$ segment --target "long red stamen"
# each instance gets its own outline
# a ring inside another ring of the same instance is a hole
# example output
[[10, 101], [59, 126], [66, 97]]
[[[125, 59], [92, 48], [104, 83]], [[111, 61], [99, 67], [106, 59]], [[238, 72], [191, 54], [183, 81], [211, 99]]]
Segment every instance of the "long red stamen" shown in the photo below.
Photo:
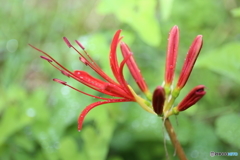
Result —
[[75, 40], [75, 42], [79, 45], [82, 50], [85, 50], [85, 48], [79, 41]]
[[63, 85], [68, 86], [68, 87], [73, 89], [81, 93], [94, 98], [105, 100], [115, 100], [111, 98], [105, 98], [93, 95], [87, 93], [73, 87], [67, 84], [67, 82], [54, 78], [53, 81], [54, 81]]
[[[45, 55], [51, 60], [57, 64], [57, 65], [70, 74], [72, 74], [72, 72], [67, 69], [58, 62], [53, 58], [45, 52], [35, 47], [30, 44], [28, 45], [30, 46], [36, 50], [44, 54]], [[42, 58], [44, 59], [47, 57]], [[50, 64], [52, 64], [51, 62]], [[58, 70], [60, 70], [59, 68]]]
[[72, 47], [71, 43], [69, 41], [66, 37], [63, 37], [63, 39], [70, 49]]
[[54, 62], [52, 60], [46, 57], [42, 56], [39, 57], [41, 58], [48, 61], [49, 62]]
[[[76, 74], [74, 74], [74, 72], [70, 74], [67, 72], [63, 70], [62, 70], [56, 66], [54, 64], [50, 63], [52, 66], [58, 70], [64, 75], [68, 77], [70, 77], [76, 80], [90, 88], [91, 88], [97, 91], [111, 96], [118, 97], [119, 97], [119, 95], [113, 94], [109, 92], [104, 90], [106, 82], [100, 80], [91, 76], [87, 73], [83, 71], [75, 71]], [[44, 57], [43, 59], [49, 61], [49, 60]], [[82, 73], [80, 77], [80, 72]], [[120, 86], [118, 85], [117, 85], [118, 87]], [[101, 84], [102, 82], [102, 86]]]
[[71, 48], [72, 48], [81, 56], [80, 59], [84, 64], [89, 66], [98, 74], [107, 81], [111, 83], [115, 83], [115, 84], [117, 83], [113, 80], [101, 70], [101, 69], [89, 55], [85, 50], [85, 49], [82, 45], [81, 43], [76, 40], [76, 42], [81, 48], [82, 50], [83, 48], [84, 54], [82, 53], [73, 46], [72, 46], [69, 41], [68, 41], [66, 37], [64, 37], [64, 40], [69, 47], [71, 45]]
[[61, 84], [66, 85], [67, 83], [67, 82], [54, 78], [53, 81], [54, 81]]
[[63, 70], [61, 70], [61, 73], [66, 76], [68, 77], [72, 76], [70, 74]]
[[85, 58], [81, 57], [79, 57], [79, 60], [87, 66], [88, 64], [88, 63]]

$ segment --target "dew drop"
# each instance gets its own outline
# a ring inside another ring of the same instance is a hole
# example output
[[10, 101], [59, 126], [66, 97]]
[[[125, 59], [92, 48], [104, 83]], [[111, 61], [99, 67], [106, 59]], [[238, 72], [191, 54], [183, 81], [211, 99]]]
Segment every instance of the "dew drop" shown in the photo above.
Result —
[[61, 91], [62, 95], [68, 95], [70, 91], [68, 87], [64, 86], [65, 87], [62, 87]]
[[193, 158], [197, 158], [199, 156], [199, 152], [197, 150], [193, 150], [191, 153], [191, 157]]
[[18, 41], [16, 39], [12, 39], [8, 41], [6, 45], [7, 50], [10, 52], [15, 52], [17, 50], [18, 46]]
[[35, 110], [32, 108], [28, 108], [26, 112], [27, 116], [32, 117], [34, 117], [36, 114]]

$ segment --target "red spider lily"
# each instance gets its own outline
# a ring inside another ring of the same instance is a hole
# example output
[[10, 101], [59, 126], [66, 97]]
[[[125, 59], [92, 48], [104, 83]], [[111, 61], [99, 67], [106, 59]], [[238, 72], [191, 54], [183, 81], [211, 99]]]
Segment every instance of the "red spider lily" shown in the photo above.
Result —
[[113, 98], [106, 98], [100, 97], [86, 93], [71, 86], [67, 84], [67, 82], [57, 79], [53, 79], [54, 81], [69, 87], [77, 91], [89, 96], [100, 99], [105, 100], [103, 101], [95, 102], [85, 108], [80, 115], [78, 121], [78, 130], [81, 131], [83, 121], [86, 115], [89, 111], [95, 107], [103, 104], [121, 102], [128, 102], [133, 101], [139, 103], [141, 107], [149, 112], [154, 113], [150, 105], [146, 105], [146, 101], [137, 95], [127, 83], [124, 77], [123, 72], [123, 66], [127, 63], [129, 69], [132, 75], [143, 92], [148, 92], [148, 88], [143, 79], [129, 49], [124, 43], [121, 43], [121, 47], [123, 56], [123, 61], [119, 64], [118, 62], [116, 49], [122, 38], [120, 37], [121, 30], [118, 30], [115, 34], [112, 40], [109, 57], [110, 61], [111, 68], [116, 81], [111, 78], [104, 72], [101, 69], [94, 61], [85, 50], [81, 43], [77, 41], [75, 41], [83, 51], [83, 52], [78, 51], [75, 47], [71, 45], [67, 38], [63, 38], [68, 47], [73, 48], [80, 56], [80, 61], [91, 68], [93, 70], [105, 80], [98, 79], [92, 76], [86, 72], [78, 70], [70, 71], [45, 52], [31, 45], [30, 46], [42, 53], [47, 57], [41, 56], [41, 58], [47, 61], [54, 67], [60, 71], [63, 74], [74, 79], [87, 86], [97, 91], [110, 96]]

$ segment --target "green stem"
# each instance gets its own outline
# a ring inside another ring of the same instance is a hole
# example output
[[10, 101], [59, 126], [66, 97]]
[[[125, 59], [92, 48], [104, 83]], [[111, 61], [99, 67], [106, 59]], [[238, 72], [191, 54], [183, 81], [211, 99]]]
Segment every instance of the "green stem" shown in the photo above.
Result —
[[177, 138], [176, 133], [175, 133], [171, 123], [169, 119], [167, 117], [164, 121], [164, 125], [167, 131], [172, 143], [173, 144], [175, 149], [176, 149], [176, 153], [180, 160], [187, 160], [186, 156], [182, 148], [182, 147]]

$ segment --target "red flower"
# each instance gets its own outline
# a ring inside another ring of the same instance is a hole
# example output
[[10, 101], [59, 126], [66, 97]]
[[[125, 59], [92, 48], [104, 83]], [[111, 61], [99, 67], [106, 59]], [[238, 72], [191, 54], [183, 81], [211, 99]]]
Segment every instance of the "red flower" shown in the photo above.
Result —
[[137, 83], [140, 88], [145, 94], [149, 92], [147, 86], [144, 81], [140, 73], [136, 63], [129, 48], [127, 47], [125, 43], [121, 42], [121, 48], [123, 56], [123, 60], [119, 65], [116, 51], [118, 45], [123, 37], [120, 37], [121, 30], [118, 30], [115, 34], [112, 41], [111, 45], [109, 58], [112, 71], [116, 81], [111, 78], [103, 71], [101, 69], [89, 55], [85, 50], [85, 49], [79, 41], [74, 41], [79, 45], [83, 52], [78, 51], [75, 47], [71, 45], [67, 38], [63, 38], [68, 47], [73, 48], [80, 56], [80, 61], [87, 65], [99, 75], [104, 79], [102, 80], [94, 77], [84, 71], [79, 70], [71, 71], [66, 68], [49, 55], [43, 51], [31, 45], [30, 46], [42, 53], [47, 57], [41, 56], [41, 58], [49, 62], [53, 66], [57, 69], [63, 74], [74, 79], [87, 86], [97, 91], [110, 96], [113, 98], [105, 98], [89, 94], [75, 88], [67, 84], [67, 82], [57, 79], [53, 79], [54, 81], [69, 87], [77, 91], [89, 96], [100, 99], [105, 100], [103, 101], [95, 102], [85, 108], [80, 115], [78, 121], [78, 130], [81, 130], [83, 121], [87, 113], [92, 109], [97, 106], [108, 103], [124, 102], [128, 102], [133, 101], [138, 103], [144, 109], [151, 113], [154, 113], [150, 105], [146, 105], [146, 101], [137, 95], [133, 90], [127, 83], [124, 77], [123, 72], [123, 68], [126, 63], [133, 77]]
[[[118, 30], [115, 34], [112, 40], [109, 57], [111, 69], [115, 79], [113, 79], [104, 72], [89, 55], [81, 43], [77, 41], [75, 41], [82, 50], [82, 51], [77, 50], [65, 37], [63, 38], [68, 47], [72, 48], [80, 55], [79, 60], [97, 73], [102, 78], [100, 79], [96, 78], [88, 73], [80, 70], [70, 71], [49, 55], [43, 51], [31, 45], [29, 45], [46, 56], [39, 56], [48, 62], [59, 71], [66, 76], [74, 79], [88, 87], [111, 97], [112, 98], [105, 98], [86, 93], [68, 84], [64, 81], [57, 79], [53, 79], [54, 81], [71, 88], [79, 92], [89, 96], [103, 100], [103, 101], [94, 102], [85, 108], [80, 115], [78, 121], [78, 129], [81, 130], [84, 119], [87, 113], [92, 109], [97, 106], [108, 103], [125, 102], [136, 102], [145, 110], [156, 115], [162, 116], [165, 118], [184, 110], [188, 108], [202, 98], [206, 93], [202, 85], [195, 87], [182, 101], [178, 106], [173, 108], [175, 101], [179, 94], [181, 89], [185, 86], [190, 75], [196, 60], [200, 52], [203, 43], [201, 35], [197, 36], [193, 42], [189, 50], [183, 66], [176, 87], [173, 86], [174, 73], [176, 65], [178, 51], [179, 37], [179, 31], [177, 26], [173, 26], [169, 34], [165, 70], [165, 77], [163, 85], [156, 88], [153, 95], [149, 92], [148, 88], [134, 59], [133, 54], [127, 44], [121, 41], [123, 37], [120, 37], [121, 30]], [[129, 86], [124, 77], [123, 69], [126, 64], [132, 76], [139, 88], [145, 95], [149, 101], [146, 100], [137, 95], [133, 89]], [[117, 57], [117, 48], [120, 43], [120, 48], [123, 58], [120, 64]]]

